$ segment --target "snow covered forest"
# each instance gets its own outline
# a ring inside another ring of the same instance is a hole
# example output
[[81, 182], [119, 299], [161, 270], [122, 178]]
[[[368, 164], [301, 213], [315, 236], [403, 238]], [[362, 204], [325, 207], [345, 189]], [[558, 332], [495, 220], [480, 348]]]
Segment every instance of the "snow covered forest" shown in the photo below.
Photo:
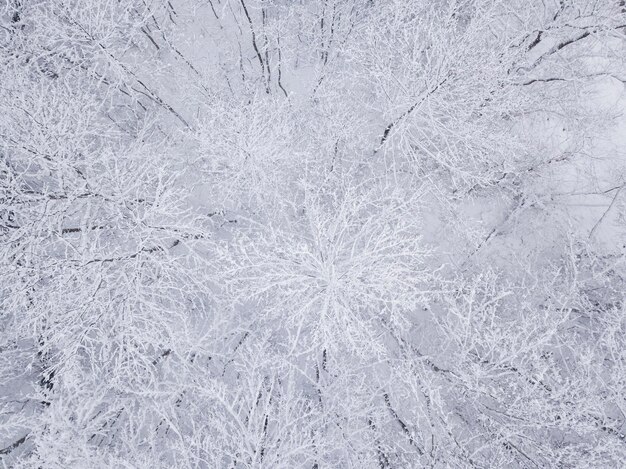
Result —
[[0, 0], [0, 468], [307, 468], [581, 468], [620, 469], [626, 464], [626, 0]]

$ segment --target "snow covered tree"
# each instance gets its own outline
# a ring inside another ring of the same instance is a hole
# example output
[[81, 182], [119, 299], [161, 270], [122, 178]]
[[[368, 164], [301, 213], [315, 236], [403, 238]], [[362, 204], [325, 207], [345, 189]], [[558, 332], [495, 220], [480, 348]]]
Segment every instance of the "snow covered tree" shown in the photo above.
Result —
[[624, 301], [624, 108], [626, 7], [621, 0], [315, 0], [171, 0], [114, 2], [62, 0], [6, 0], [0, 10], [0, 467], [222, 467], [226, 468], [425, 467], [618, 467], [626, 462], [626, 321]]

